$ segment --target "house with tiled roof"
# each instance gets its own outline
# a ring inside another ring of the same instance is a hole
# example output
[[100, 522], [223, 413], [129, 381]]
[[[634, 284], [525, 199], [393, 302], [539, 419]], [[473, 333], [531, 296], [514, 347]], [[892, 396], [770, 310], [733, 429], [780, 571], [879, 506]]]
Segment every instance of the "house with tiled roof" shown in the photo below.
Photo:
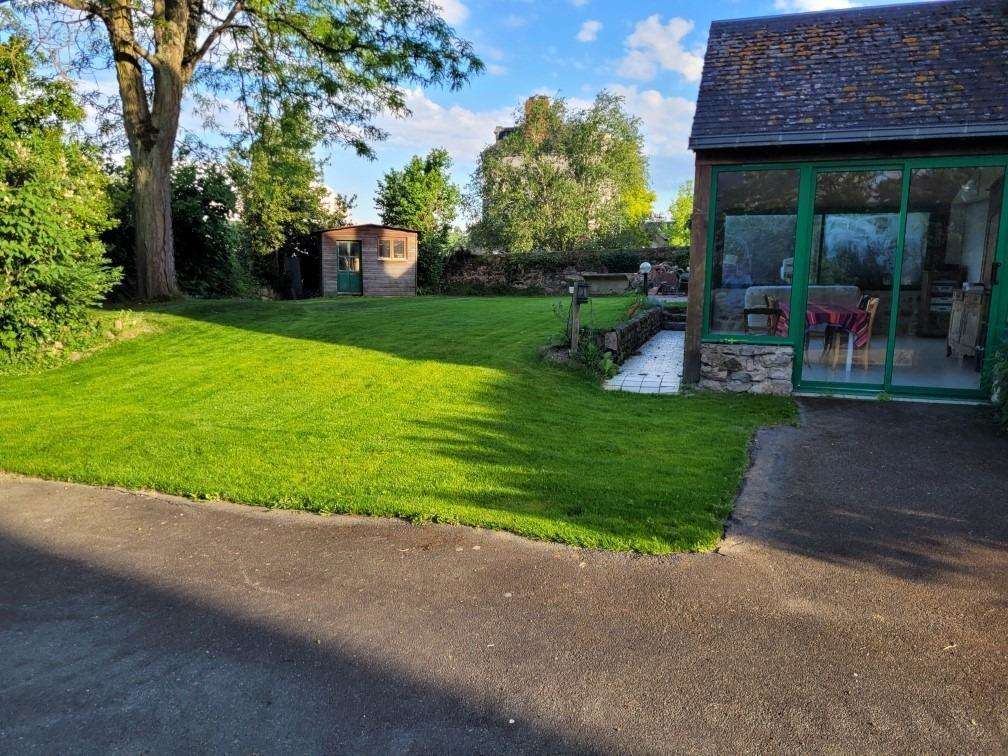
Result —
[[711, 28], [690, 142], [696, 161], [686, 379], [708, 389], [757, 393], [835, 393], [872, 396], [882, 394], [981, 399], [985, 359], [1006, 334], [1008, 299], [1002, 269], [1008, 256], [1005, 179], [1008, 168], [1008, 3], [1003, 0], [953, 0], [714, 22]]

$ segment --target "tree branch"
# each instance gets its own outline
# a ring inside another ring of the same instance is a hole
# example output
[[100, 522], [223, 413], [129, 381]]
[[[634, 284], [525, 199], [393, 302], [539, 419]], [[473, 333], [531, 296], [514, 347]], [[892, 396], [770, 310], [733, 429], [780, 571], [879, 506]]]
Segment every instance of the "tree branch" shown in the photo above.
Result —
[[210, 31], [200, 46], [183, 60], [183, 65], [190, 74], [195, 66], [209, 51], [215, 43], [226, 30], [235, 26], [234, 20], [244, 9], [244, 0], [236, 0], [228, 13], [217, 27]]

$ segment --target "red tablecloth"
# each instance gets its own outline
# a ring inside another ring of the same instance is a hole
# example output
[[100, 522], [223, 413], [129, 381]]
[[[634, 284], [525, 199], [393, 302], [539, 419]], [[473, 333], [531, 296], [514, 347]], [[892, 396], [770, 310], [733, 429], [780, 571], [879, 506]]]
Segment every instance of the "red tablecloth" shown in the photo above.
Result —
[[[857, 308], [851, 308], [838, 305], [826, 305], [809, 303], [806, 308], [805, 329], [825, 324], [836, 326], [846, 331], [852, 331], [855, 335], [855, 344], [856, 348], [864, 347], [869, 343], [871, 335], [868, 331], [868, 312]], [[787, 336], [790, 311], [789, 305], [783, 303], [779, 304], [782, 314], [777, 325], [777, 331], [779, 335]]]

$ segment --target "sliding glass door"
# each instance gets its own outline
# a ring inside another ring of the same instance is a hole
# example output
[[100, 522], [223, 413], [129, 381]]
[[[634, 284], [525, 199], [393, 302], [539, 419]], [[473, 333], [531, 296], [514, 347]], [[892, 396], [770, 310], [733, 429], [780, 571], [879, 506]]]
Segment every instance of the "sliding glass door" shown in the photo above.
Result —
[[1002, 220], [1005, 206], [1005, 158], [954, 158], [899, 161], [892, 164], [807, 166], [798, 213], [799, 234], [793, 302], [803, 317], [782, 303], [796, 352], [795, 380], [799, 389], [951, 396], [981, 396], [981, 378], [992, 332], [997, 338], [1005, 332], [1008, 297], [1001, 290], [1000, 268], [1008, 252]]
[[996, 259], [1005, 172], [1003, 165], [998, 167], [920, 168], [911, 171], [907, 219], [914, 218], [917, 235], [904, 245], [900, 283], [900, 304], [895, 330], [892, 372], [892, 386], [968, 390], [979, 390], [986, 351], [991, 300], [999, 267]]
[[884, 383], [888, 340], [887, 324], [892, 302], [891, 294], [898, 247], [902, 170], [867, 168], [852, 170], [816, 170], [803, 342], [802, 382], [809, 383], [852, 384], [881, 388]]

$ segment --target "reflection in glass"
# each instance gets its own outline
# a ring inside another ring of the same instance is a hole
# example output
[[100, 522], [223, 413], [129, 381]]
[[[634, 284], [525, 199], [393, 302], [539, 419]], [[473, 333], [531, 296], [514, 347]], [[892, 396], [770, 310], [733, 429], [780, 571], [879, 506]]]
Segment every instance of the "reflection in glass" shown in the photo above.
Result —
[[849, 383], [882, 384], [884, 380], [888, 322], [898, 237], [902, 174], [900, 170], [848, 170], [817, 173], [807, 306], [802, 325], [805, 330], [803, 380]]
[[717, 333], [776, 335], [778, 303], [790, 304], [796, 229], [799, 178], [798, 170], [719, 172], [717, 179], [714, 248], [711, 276], [710, 331]]
[[917, 219], [922, 229], [920, 243], [905, 246], [900, 286], [900, 306], [893, 359], [893, 385], [978, 390], [984, 355], [1004, 178], [1004, 167], [918, 169], [911, 172], [908, 212]]

